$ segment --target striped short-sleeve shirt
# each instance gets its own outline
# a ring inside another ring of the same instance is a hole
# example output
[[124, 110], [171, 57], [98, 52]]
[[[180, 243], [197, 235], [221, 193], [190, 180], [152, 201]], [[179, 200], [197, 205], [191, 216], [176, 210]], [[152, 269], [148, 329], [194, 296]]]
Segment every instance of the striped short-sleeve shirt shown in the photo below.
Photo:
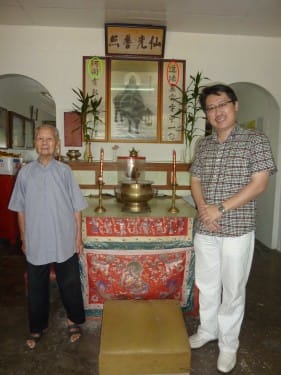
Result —
[[[231, 197], [249, 183], [253, 174], [259, 172], [268, 170], [270, 174], [274, 174], [277, 169], [272, 154], [269, 141], [263, 132], [256, 130], [249, 130], [236, 126], [223, 144], [219, 143], [216, 132], [205, 138], [198, 147], [196, 152], [194, 161], [191, 168], [191, 175], [200, 178], [203, 195], [207, 203], [218, 205]], [[216, 233], [208, 231], [204, 225], [197, 219], [194, 228], [197, 233], [220, 236], [240, 236], [255, 229], [256, 203], [254, 199], [241, 207], [226, 212], [220, 219], [221, 231]]]

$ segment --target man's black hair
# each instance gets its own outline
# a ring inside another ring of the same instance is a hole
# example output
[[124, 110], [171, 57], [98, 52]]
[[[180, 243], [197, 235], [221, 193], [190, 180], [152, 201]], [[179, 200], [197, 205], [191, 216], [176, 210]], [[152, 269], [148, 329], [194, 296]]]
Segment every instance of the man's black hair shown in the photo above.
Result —
[[216, 85], [208, 86], [204, 87], [204, 88], [200, 94], [199, 100], [201, 107], [204, 112], [206, 112], [206, 100], [209, 95], [218, 95], [218, 97], [221, 93], [225, 93], [229, 98], [232, 102], [234, 102], [238, 101], [238, 99], [233, 89], [229, 86], [222, 84], [214, 84]]

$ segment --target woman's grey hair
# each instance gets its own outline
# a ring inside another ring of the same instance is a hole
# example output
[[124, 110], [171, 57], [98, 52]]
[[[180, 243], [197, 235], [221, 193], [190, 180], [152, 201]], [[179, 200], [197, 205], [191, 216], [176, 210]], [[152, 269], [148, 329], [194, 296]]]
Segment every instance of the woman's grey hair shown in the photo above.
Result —
[[59, 132], [57, 128], [53, 125], [49, 124], [46, 123], [46, 124], [39, 125], [39, 126], [35, 128], [35, 139], [37, 136], [39, 131], [44, 128], [47, 128], [52, 130], [56, 139], [59, 140]]

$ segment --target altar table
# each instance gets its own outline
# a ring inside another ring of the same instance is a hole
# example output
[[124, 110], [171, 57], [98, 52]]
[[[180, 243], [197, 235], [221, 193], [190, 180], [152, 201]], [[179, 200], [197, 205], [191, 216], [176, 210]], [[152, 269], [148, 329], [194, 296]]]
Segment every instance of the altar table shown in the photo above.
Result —
[[176, 199], [176, 205], [179, 209], [178, 214], [171, 214], [168, 210], [171, 205], [171, 198], [154, 198], [148, 203], [152, 211], [143, 213], [135, 213], [121, 212], [122, 204], [117, 202], [115, 198], [103, 199], [102, 204], [106, 211], [102, 213], [96, 213], [95, 209], [98, 205], [98, 198], [88, 198], [89, 207], [83, 212], [82, 226], [84, 246], [84, 253], [80, 258], [81, 275], [84, 303], [87, 318], [101, 317], [104, 301], [109, 300], [136, 299], [175, 299], [179, 300], [183, 311], [196, 315], [198, 308], [197, 294], [195, 293], [194, 280], [193, 220], [197, 211], [182, 199]]

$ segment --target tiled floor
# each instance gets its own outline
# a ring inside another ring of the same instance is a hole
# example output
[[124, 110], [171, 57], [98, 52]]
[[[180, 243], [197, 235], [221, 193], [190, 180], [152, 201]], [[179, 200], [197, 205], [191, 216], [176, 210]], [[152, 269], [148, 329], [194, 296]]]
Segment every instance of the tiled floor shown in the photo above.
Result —
[[[27, 327], [26, 300], [24, 288], [23, 277], [25, 262], [17, 247], [10, 247], [1, 241], [0, 247], [0, 375], [49, 375], [80, 374], [98, 375], [98, 364], [99, 338], [101, 325], [100, 321], [87, 321], [83, 327], [84, 334], [80, 342], [70, 344], [67, 337], [64, 312], [59, 299], [56, 286], [52, 286], [51, 320], [48, 331], [44, 336], [34, 351], [28, 350], [24, 344], [28, 332]], [[238, 355], [238, 363], [232, 375], [281, 375], [281, 253], [264, 248], [261, 244], [257, 242], [256, 246], [253, 266], [248, 285], [246, 312], [241, 334], [241, 343]], [[218, 351], [217, 343], [213, 342], [198, 350], [192, 351], [191, 364], [191, 375], [210, 375], [217, 374], [216, 363]], [[196, 331], [198, 319], [193, 317], [185, 316], [186, 325], [189, 335]]]

